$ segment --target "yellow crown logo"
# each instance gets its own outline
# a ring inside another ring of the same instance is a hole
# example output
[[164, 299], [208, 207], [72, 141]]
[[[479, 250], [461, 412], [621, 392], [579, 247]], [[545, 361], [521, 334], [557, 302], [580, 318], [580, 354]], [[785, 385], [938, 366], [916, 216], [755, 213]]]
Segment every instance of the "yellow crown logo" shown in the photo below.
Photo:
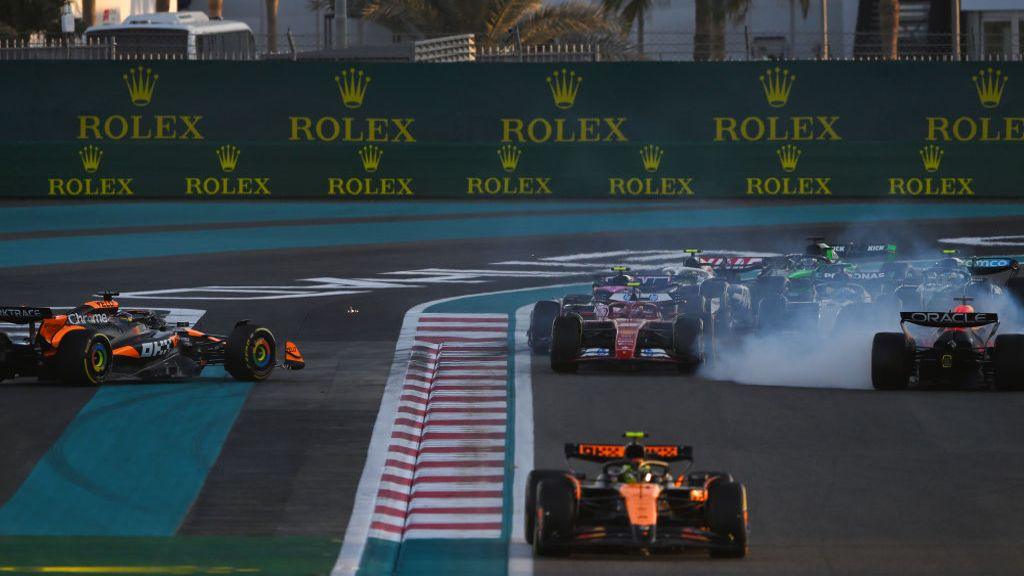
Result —
[[944, 153], [944, 151], [938, 145], [927, 145], [920, 149], [919, 153], [924, 166], [925, 171], [931, 173], [935, 172], [939, 169]]
[[127, 87], [132, 104], [139, 107], [143, 107], [149, 104], [152, 98], [159, 75], [153, 73], [152, 69], [146, 68], [140, 65], [136, 68], [129, 69], [128, 73], [122, 76]]
[[354, 109], [361, 107], [369, 84], [372, 79], [361, 70], [357, 71], [354, 67], [347, 70], [343, 70], [340, 76], [335, 76], [335, 81], [337, 85], [344, 105], [349, 108]]
[[240, 150], [236, 146], [230, 145], [225, 145], [216, 149], [216, 154], [222, 171], [228, 173], [233, 172], [237, 166], [240, 155]]
[[556, 107], [560, 109], [568, 109], [573, 106], [583, 79], [582, 75], [578, 77], [574, 71], [568, 71], [564, 69], [554, 71], [551, 76], [547, 77], [547, 82], [551, 91], [554, 101]]
[[521, 149], [520, 149], [514, 145], [507, 144], [498, 148], [497, 152], [502, 168], [507, 172], [512, 172], [516, 170], [522, 153]]
[[365, 171], [369, 173], [376, 172], [379, 167], [383, 155], [383, 151], [380, 147], [373, 145], [368, 145], [361, 148], [358, 153], [361, 159]]
[[796, 170], [798, 161], [802, 153], [800, 149], [794, 145], [783, 145], [776, 151], [779, 158], [782, 169], [786, 172], [793, 172]]
[[999, 105], [1002, 97], [1004, 88], [1009, 78], [1003, 75], [1001, 71], [988, 68], [982, 70], [972, 78], [976, 88], [980, 102], [985, 108], [994, 108]]
[[656, 172], [659, 168], [664, 152], [661, 147], [654, 145], [645, 145], [640, 150], [640, 154], [644, 170], [648, 172]]
[[790, 74], [788, 70], [783, 69], [779, 67], [769, 69], [759, 77], [764, 93], [769, 105], [773, 107], [782, 107], [786, 105], [793, 85], [796, 79], [796, 74]]
[[89, 145], [82, 148], [79, 152], [84, 171], [90, 174], [95, 173], [99, 168], [103, 154], [103, 151], [98, 147]]

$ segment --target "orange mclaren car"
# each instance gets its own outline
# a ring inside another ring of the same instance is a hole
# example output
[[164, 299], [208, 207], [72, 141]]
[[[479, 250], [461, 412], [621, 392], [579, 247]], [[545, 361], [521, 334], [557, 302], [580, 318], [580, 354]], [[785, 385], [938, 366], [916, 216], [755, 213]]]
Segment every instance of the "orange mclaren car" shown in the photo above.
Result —
[[0, 321], [29, 325], [29, 338], [16, 341], [0, 332], [0, 378], [34, 377], [77, 385], [96, 385], [110, 381], [170, 380], [196, 378], [206, 366], [222, 365], [235, 379], [253, 381], [265, 380], [277, 366], [297, 370], [304, 367], [304, 360], [294, 343], [286, 342], [284, 364], [278, 364], [278, 345], [271, 330], [244, 321], [237, 323], [230, 335], [211, 335], [192, 329], [182, 322], [168, 327], [164, 311], [138, 309], [122, 309], [114, 298], [118, 293], [106, 292], [100, 300], [87, 302], [60, 315], [47, 307], [0, 306]]
[[[725, 472], [686, 472], [683, 465], [692, 461], [692, 447], [679, 445], [645, 446], [639, 442], [647, 436], [642, 432], [626, 432], [629, 444], [565, 444], [566, 458], [601, 463], [601, 473], [592, 479], [572, 470], [534, 470], [528, 476], [525, 501], [525, 537], [539, 556], [564, 555], [572, 552], [636, 550], [642, 553], [675, 552], [691, 549], [705, 549], [714, 557], [744, 557], [747, 550], [748, 520], [746, 488]], [[671, 462], [680, 462], [680, 470], [673, 474]]]

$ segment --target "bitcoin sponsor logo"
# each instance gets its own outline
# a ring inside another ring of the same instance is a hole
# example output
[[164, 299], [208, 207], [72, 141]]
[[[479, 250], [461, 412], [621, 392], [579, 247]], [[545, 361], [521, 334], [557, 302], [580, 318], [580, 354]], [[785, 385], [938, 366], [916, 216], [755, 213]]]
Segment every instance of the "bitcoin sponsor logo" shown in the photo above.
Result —
[[497, 149], [497, 156], [500, 167], [507, 174], [501, 175], [479, 176], [466, 177], [466, 194], [470, 196], [496, 197], [513, 195], [518, 196], [549, 196], [553, 194], [551, 186], [551, 178], [534, 176], [512, 175], [517, 171], [523, 152], [521, 148], [513, 144], [504, 144]]
[[382, 168], [385, 152], [381, 147], [370, 144], [360, 148], [357, 153], [362, 168], [366, 175], [362, 176], [340, 177], [328, 177], [327, 195], [341, 197], [410, 196], [414, 196], [413, 177], [383, 177], [375, 174]]
[[[889, 177], [889, 195], [894, 196], [924, 197], [941, 196], [974, 196], [973, 178], [965, 177], [933, 176], [918, 176], [914, 177]], [[945, 153], [943, 149], [936, 145], [925, 145], [917, 152], [925, 174], [935, 174], [940, 170]]]
[[95, 145], [88, 145], [81, 148], [77, 154], [82, 170], [87, 176], [67, 178], [54, 177], [48, 178], [48, 196], [59, 197], [92, 197], [133, 196], [134, 192], [132, 188], [133, 179], [125, 177], [104, 177], [92, 176], [100, 171], [104, 156], [104, 151]]
[[[784, 176], [758, 176], [746, 178], [746, 195], [751, 196], [831, 196], [831, 177], [805, 176]], [[775, 154], [778, 159], [780, 168], [784, 174], [794, 174], [797, 170], [803, 153], [800, 148], [792, 144], [785, 144], [776, 149]]]
[[[532, 118], [508, 117], [500, 119], [501, 143], [572, 143], [629, 142], [625, 131], [626, 118], [618, 116], [588, 116], [571, 118], [563, 116], [541, 117]], [[575, 105], [583, 84], [583, 77], [574, 71], [563, 68], [552, 71], [546, 78], [546, 83], [555, 108], [560, 111], [570, 111]]]
[[[189, 177], [184, 178], [186, 196], [214, 196], [218, 197], [231, 196], [260, 197], [271, 196], [271, 181], [270, 177], [223, 176]], [[238, 168], [242, 152], [236, 145], [224, 145], [216, 148], [215, 153], [219, 167], [224, 174], [232, 174]]]
[[168, 338], [156, 341], [144, 343], [139, 346], [139, 351], [140, 357], [145, 358], [164, 356], [170, 352], [174, 347], [174, 338]]
[[[713, 140], [717, 142], [752, 142], [765, 141], [780, 142], [825, 141], [839, 141], [843, 139], [839, 131], [838, 124], [840, 117], [835, 115], [799, 115], [787, 116], [771, 115], [765, 116], [752, 115], [743, 117], [731, 116], [713, 116], [714, 132]], [[775, 67], [766, 69], [758, 78], [766, 103], [773, 108], [785, 108], [789, 102], [791, 92], [796, 81], [796, 75], [781, 67]]]
[[[152, 115], [138, 114], [116, 114], [107, 116], [85, 114], [77, 116], [77, 126], [76, 139], [84, 140], [204, 140], [199, 124], [203, 117], [199, 115], [185, 115], [163, 114]], [[131, 104], [138, 108], [147, 107], [153, 100], [159, 76], [151, 69], [140, 65], [129, 69], [123, 78]]]
[[[291, 115], [289, 119], [289, 141], [349, 142], [354, 143], [415, 143], [416, 139], [413, 132], [414, 117], [389, 117], [385, 116], [361, 117], [349, 115], [334, 116], [330, 115], [321, 116]], [[353, 111], [362, 109], [366, 101], [372, 78], [363, 71], [352, 66], [334, 76], [333, 81], [343, 107]]]
[[[963, 115], [961, 116], [926, 116], [926, 140], [948, 142], [1024, 142], [1024, 116], [985, 116]], [[998, 108], [1002, 102], [1009, 78], [1001, 70], [990, 67], [980, 70], [971, 77], [971, 82], [981, 107], [990, 110]]]
[[[630, 177], [609, 177], [609, 195], [619, 197], [671, 197], [694, 196], [693, 177], [661, 176], [634, 176]], [[662, 147], [655, 145], [643, 145], [639, 151], [639, 165], [641, 170], [649, 174], [655, 174], [660, 170], [665, 153]]]

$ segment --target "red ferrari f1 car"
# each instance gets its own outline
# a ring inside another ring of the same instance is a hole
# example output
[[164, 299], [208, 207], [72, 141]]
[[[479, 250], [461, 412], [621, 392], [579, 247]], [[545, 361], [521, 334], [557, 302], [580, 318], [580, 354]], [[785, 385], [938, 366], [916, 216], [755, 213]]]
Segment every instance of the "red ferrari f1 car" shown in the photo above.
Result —
[[540, 556], [564, 555], [576, 551], [638, 551], [642, 553], [669, 552], [697, 549], [707, 550], [712, 557], [744, 557], [747, 551], [748, 521], [746, 488], [725, 472], [672, 472], [669, 462], [692, 462], [692, 447], [679, 445], [646, 446], [639, 443], [646, 435], [642, 432], [626, 432], [630, 442], [625, 445], [591, 444], [565, 444], [566, 458], [602, 463], [601, 473], [590, 481], [583, 473], [559, 470], [535, 470], [528, 475], [525, 498], [525, 538]]
[[192, 329], [185, 322], [169, 327], [166, 321], [167, 312], [139, 309], [122, 309], [114, 298], [118, 293], [105, 292], [100, 300], [87, 302], [65, 313], [58, 314], [49, 308], [0, 306], [0, 321], [29, 325], [29, 338], [17, 341], [0, 332], [0, 378], [34, 377], [76, 385], [97, 385], [111, 381], [187, 379], [197, 377], [206, 366], [221, 365], [237, 380], [258, 381], [268, 378], [275, 368], [300, 369], [306, 365], [295, 343], [286, 342], [284, 364], [277, 363], [278, 344], [271, 330], [242, 321], [236, 324], [230, 335], [211, 335]]

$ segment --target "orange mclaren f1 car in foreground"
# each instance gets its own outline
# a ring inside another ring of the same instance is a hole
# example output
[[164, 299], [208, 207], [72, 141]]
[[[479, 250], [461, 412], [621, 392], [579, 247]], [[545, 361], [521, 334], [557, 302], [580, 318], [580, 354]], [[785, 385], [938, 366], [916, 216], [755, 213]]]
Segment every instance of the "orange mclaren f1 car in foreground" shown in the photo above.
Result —
[[237, 380], [264, 381], [278, 365], [287, 369], [302, 369], [304, 361], [295, 343], [286, 342], [284, 364], [277, 363], [278, 344], [270, 330], [244, 321], [237, 323], [229, 336], [215, 336], [192, 329], [185, 323], [168, 326], [165, 312], [142, 309], [122, 309], [114, 298], [118, 293], [106, 292], [100, 300], [87, 302], [62, 314], [40, 307], [0, 307], [0, 321], [29, 325], [29, 337], [18, 342], [0, 332], [0, 378], [36, 377], [74, 385], [97, 385], [110, 381], [171, 380], [196, 378], [206, 366], [221, 365]]
[[626, 432], [630, 442], [625, 445], [589, 444], [565, 444], [566, 458], [603, 463], [601, 474], [591, 480], [576, 471], [536, 470], [528, 475], [525, 499], [525, 538], [540, 556], [564, 555], [574, 551], [637, 551], [644, 554], [699, 549], [707, 550], [712, 557], [744, 557], [747, 550], [748, 520], [746, 489], [725, 472], [671, 472], [669, 462], [692, 462], [692, 447], [674, 445], [646, 446], [638, 442], [647, 436], [642, 432]]

